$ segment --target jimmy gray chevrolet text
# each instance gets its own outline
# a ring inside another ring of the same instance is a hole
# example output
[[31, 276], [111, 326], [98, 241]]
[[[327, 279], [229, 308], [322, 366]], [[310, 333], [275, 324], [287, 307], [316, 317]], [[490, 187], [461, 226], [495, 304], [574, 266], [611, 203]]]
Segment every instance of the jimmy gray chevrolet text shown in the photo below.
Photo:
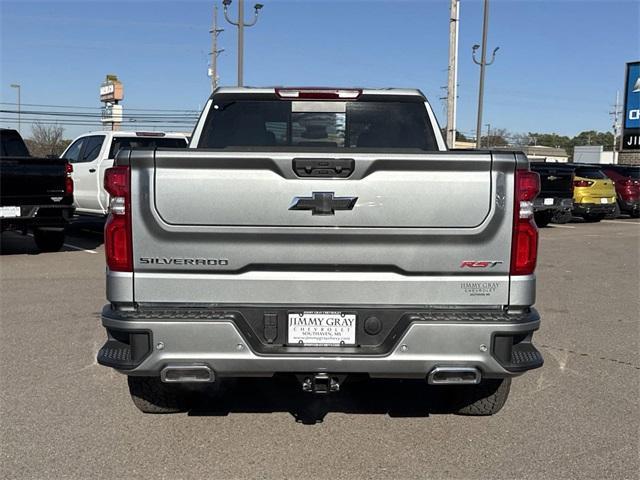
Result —
[[434, 388], [453, 412], [475, 415], [494, 415], [506, 402], [512, 377], [542, 365], [543, 359], [531, 340], [541, 321], [534, 305], [538, 233], [533, 218], [533, 202], [539, 189], [539, 178], [521, 152], [448, 151], [430, 105], [420, 91], [404, 89], [218, 88], [210, 97], [195, 128], [189, 149], [123, 149], [105, 176], [111, 211], [105, 229], [108, 304], [101, 314], [108, 339], [98, 354], [98, 361], [127, 375], [133, 401], [142, 412], [173, 412], [188, 409], [194, 388], [228, 377], [296, 376], [305, 392], [320, 393], [336, 392], [350, 375], [393, 378], [422, 378]]

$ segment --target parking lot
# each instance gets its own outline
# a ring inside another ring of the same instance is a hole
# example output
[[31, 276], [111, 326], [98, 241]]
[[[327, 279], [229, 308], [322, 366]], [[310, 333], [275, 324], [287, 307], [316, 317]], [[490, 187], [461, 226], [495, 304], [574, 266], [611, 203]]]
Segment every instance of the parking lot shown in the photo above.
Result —
[[379, 381], [352, 385], [334, 396], [316, 397], [300, 392], [297, 383], [275, 383], [271, 380], [246, 380], [223, 384], [215, 402], [211, 399], [187, 415], [150, 416], [141, 414], [129, 400], [125, 377], [96, 364], [95, 356], [105, 337], [98, 316], [105, 299], [103, 249], [99, 222], [82, 222], [73, 226], [62, 253], [37, 254], [31, 238], [4, 233], [0, 260], [1, 362], [2, 367], [0, 456], [3, 478], [280, 478], [637, 478], [640, 465], [638, 455], [640, 358], [638, 341], [640, 318], [639, 291], [640, 221], [620, 218], [595, 224], [574, 223], [541, 229], [537, 304], [544, 323], [535, 340], [545, 357], [545, 366], [514, 381], [508, 405], [495, 417], [475, 418], [430, 413], [427, 388], [420, 382]]

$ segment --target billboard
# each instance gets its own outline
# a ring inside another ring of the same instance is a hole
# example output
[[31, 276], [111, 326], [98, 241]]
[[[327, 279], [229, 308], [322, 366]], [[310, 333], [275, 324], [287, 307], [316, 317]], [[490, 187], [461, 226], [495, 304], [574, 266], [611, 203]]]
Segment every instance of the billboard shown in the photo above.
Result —
[[106, 76], [105, 81], [101, 84], [100, 89], [100, 102], [117, 102], [123, 100], [124, 96], [122, 83], [118, 79], [116, 75], [110, 74]]
[[640, 150], [640, 61], [627, 63], [627, 67], [625, 87], [624, 110], [623, 135], [622, 150]]

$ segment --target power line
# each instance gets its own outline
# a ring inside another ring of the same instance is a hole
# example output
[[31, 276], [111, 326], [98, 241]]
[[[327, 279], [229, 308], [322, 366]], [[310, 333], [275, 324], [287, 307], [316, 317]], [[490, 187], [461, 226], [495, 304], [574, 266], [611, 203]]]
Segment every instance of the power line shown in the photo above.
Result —
[[[150, 124], [146, 122], [121, 122], [125, 125], [133, 129], [145, 128], [172, 129], [192, 130], [193, 126], [194, 125], [186, 124], [160, 123]], [[82, 121], [62, 121], [40, 120], [25, 120], [28, 122], [38, 123], [44, 125], [69, 126], [77, 126], [94, 127], [98, 130], [104, 129], [104, 125], [100, 122]], [[12, 118], [4, 118], [0, 117], [0, 122], [13, 122], [16, 120]]]
[[[53, 108], [78, 109], [82, 109], [101, 110], [101, 107], [65, 105], [37, 104], [22, 103], [21, 106], [38, 107]], [[200, 114], [200, 110], [194, 109], [165, 109], [149, 108], [145, 108], [125, 107], [131, 111], [144, 111], [167, 112], [187, 112], [196, 114]], [[5, 105], [13, 105], [17, 106], [18, 104], [14, 102], [0, 102], [0, 104]]]
[[[102, 113], [68, 112], [44, 111], [37, 111], [21, 110], [20, 113], [27, 115], [54, 116], [57, 117], [70, 117], [93, 118], [102, 118]], [[197, 120], [198, 115], [192, 114], [185, 115], [169, 114], [126, 114], [126, 118], [147, 119], [170, 119], [194, 121]], [[19, 112], [16, 110], [0, 109], [0, 113], [11, 114], [15, 114]]]

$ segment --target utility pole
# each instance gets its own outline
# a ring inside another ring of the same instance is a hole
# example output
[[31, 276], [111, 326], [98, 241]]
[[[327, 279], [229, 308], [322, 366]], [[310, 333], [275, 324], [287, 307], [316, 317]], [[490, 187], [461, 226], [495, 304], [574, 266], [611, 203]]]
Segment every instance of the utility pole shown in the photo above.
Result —
[[487, 127], [487, 132], [486, 147], [489, 148], [490, 148], [490, 141], [491, 129], [490, 131], [491, 125], [489, 124], [485, 124]]
[[450, 20], [449, 31], [449, 58], [448, 75], [447, 98], [447, 124], [446, 137], [447, 143], [450, 148], [455, 148], [456, 134], [456, 118], [457, 96], [457, 79], [458, 47], [459, 15], [459, 0], [451, 0]]
[[621, 112], [621, 106], [619, 102], [619, 90], [616, 93], [616, 100], [613, 111], [610, 112], [613, 118], [613, 129], [612, 162], [617, 165], [618, 161], [618, 158], [616, 146], [616, 139], [619, 134], [621, 125], [619, 120]]
[[11, 84], [10, 87], [13, 88], [17, 89], [17, 96], [18, 118], [18, 131], [21, 135], [21, 88], [20, 84]]
[[238, 77], [237, 84], [239, 87], [243, 86], [243, 78], [244, 34], [244, 28], [253, 26], [257, 22], [259, 11], [263, 8], [263, 4], [257, 3], [254, 6], [254, 19], [250, 22], [246, 22], [244, 19], [244, 0], [238, 0], [238, 17], [237, 21], [232, 21], [228, 15], [228, 6], [232, 4], [232, 0], [223, 0], [224, 10], [224, 14], [226, 21], [238, 28]]
[[488, 0], [484, 0], [484, 9], [482, 41], [482, 46], [481, 61], [477, 62], [475, 54], [480, 45], [474, 45], [472, 50], [473, 60], [476, 64], [480, 65], [480, 76], [479, 91], [476, 136], [476, 148], [481, 148], [481, 138], [483, 106], [484, 85], [485, 67], [494, 63], [496, 53], [500, 47], [496, 47], [493, 51], [491, 61], [487, 63], [486, 54], [489, 14], [489, 4]]
[[218, 10], [218, 4], [214, 5], [212, 27], [210, 31], [212, 43], [211, 47], [210, 58], [211, 56], [209, 74], [211, 78], [211, 85], [212, 93], [217, 88], [219, 79], [217, 68], [217, 56], [225, 50], [223, 49], [217, 49], [217, 39], [219, 34], [225, 30], [218, 28], [217, 20]]

